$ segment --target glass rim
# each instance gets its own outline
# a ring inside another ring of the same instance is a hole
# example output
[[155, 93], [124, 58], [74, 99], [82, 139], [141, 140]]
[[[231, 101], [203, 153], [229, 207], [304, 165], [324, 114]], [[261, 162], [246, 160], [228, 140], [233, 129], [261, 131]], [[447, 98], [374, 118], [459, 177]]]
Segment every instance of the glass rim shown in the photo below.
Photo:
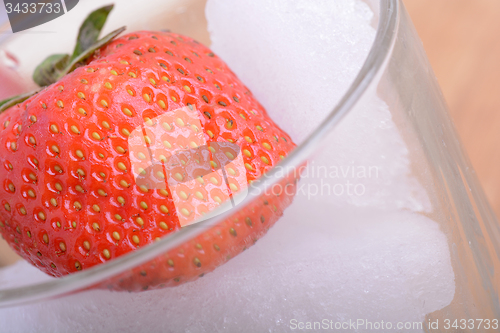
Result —
[[[295, 169], [301, 166], [315, 150], [317, 146], [340, 121], [358, 102], [378, 75], [384, 68], [392, 52], [397, 33], [399, 22], [399, 0], [379, 0], [379, 19], [375, 38], [366, 59], [356, 77], [338, 103], [317, 128], [279, 164], [281, 168], [272, 168], [267, 174], [271, 180], [267, 181], [261, 178], [253, 183], [249, 190], [247, 197], [242, 200], [238, 207], [245, 207], [257, 197], [256, 193], [262, 193], [281, 180], [284, 175], [278, 176], [279, 169]], [[53, 280], [14, 288], [0, 289], [0, 308], [16, 306], [59, 297], [80, 291], [153, 259], [193, 238], [202, 233], [205, 228], [194, 228], [188, 226], [163, 237], [158, 241], [107, 262], [77, 273], [70, 274]], [[229, 217], [234, 213], [233, 209], [198, 224], [208, 227], [216, 225]]]

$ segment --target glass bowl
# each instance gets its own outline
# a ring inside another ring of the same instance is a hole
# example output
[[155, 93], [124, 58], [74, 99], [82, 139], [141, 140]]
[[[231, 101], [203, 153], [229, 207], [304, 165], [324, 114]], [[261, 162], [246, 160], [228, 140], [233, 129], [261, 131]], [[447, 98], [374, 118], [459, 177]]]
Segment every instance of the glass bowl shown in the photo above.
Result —
[[[4, 311], [4, 318], [17, 311], [55, 330], [67, 327], [48, 323], [47, 317], [65, 324], [70, 328], [88, 329], [97, 327], [85, 320], [88, 314], [100, 318], [98, 331], [118, 328], [175, 331], [289, 331], [317, 321], [331, 328], [353, 331], [353, 321], [359, 330], [371, 331], [384, 323], [408, 331], [478, 331], [487, 319], [491, 328], [500, 315], [499, 276], [500, 230], [456, 134], [438, 85], [415, 31], [402, 3], [396, 0], [369, 2], [376, 13], [377, 33], [369, 54], [354, 81], [335, 107], [280, 165], [254, 184], [236, 208], [167, 236], [155, 243], [96, 267], [60, 278], [34, 282], [27, 277], [16, 287], [0, 287], [0, 315]], [[292, 186], [297, 193], [281, 220], [254, 246], [202, 278], [176, 287], [130, 294], [108, 291], [141, 274], [142, 268], [159, 265], [185, 244], [196, 244], [196, 237], [233, 221], [247, 210], [266, 210], [262, 203], [273, 196], [275, 187]], [[153, 12], [148, 8], [133, 12], [124, 10], [129, 16], [111, 15], [109, 26], [119, 26], [118, 21], [134, 22], [128, 29], [162, 29], [166, 19], [172, 30], [209, 44], [203, 0], [165, 1]], [[27, 33], [4, 40], [1, 47], [19, 58], [19, 74], [26, 79], [38, 61], [46, 56], [42, 41]], [[348, 171], [341, 183], [325, 171], [333, 167], [342, 173], [342, 167], [365, 171], [363, 178]], [[29, 39], [40, 49], [39, 54], [21, 54], [22, 43]], [[61, 37], [61, 50], [72, 41], [76, 27]], [[351, 133], [352, 123], [366, 121], [363, 131]], [[347, 195], [348, 187], [334, 187], [357, 179], [357, 183], [351, 183], [354, 195]], [[297, 182], [295, 171], [315, 170]], [[93, 9], [99, 5], [96, 0], [80, 3]], [[379, 134], [392, 144], [380, 147]], [[358, 149], [357, 160], [351, 160], [350, 149]], [[346, 140], [352, 140], [354, 146], [344, 145]], [[51, 308], [59, 309], [56, 317]]]

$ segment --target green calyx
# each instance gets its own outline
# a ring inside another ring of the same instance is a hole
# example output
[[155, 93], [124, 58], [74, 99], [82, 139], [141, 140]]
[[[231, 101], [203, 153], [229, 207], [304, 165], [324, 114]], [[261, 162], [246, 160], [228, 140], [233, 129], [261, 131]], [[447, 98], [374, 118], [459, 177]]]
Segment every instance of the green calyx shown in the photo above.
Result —
[[34, 81], [40, 86], [47, 86], [57, 81], [57, 79], [61, 77], [67, 73], [66, 69], [69, 63], [70, 58], [68, 54], [55, 54], [47, 57], [42, 63], [37, 66], [33, 75]]
[[[91, 12], [81, 25], [78, 33], [77, 42], [72, 55], [66, 54], [55, 54], [48, 57], [40, 64], [36, 68], [33, 74], [33, 80], [41, 87], [47, 86], [56, 82], [67, 74], [73, 71], [78, 67], [84, 64], [87, 59], [93, 55], [95, 51], [108, 43], [125, 30], [125, 26], [120, 28], [99, 39], [100, 33], [114, 5], [108, 5]], [[40, 90], [31, 92], [16, 96], [0, 101], [0, 113], [12, 106], [25, 100]]]
[[110, 12], [113, 8], [113, 5], [109, 5], [98, 9], [91, 13], [89, 15], [82, 24], [79, 30], [77, 41], [71, 59], [75, 59], [76, 58], [94, 45], [98, 39], [100, 33], [105, 23]]

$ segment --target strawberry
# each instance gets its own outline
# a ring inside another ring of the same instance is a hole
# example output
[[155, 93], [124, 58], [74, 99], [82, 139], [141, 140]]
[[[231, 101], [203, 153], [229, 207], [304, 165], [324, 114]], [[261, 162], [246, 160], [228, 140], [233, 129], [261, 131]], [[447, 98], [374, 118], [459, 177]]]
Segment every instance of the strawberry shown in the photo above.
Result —
[[[247, 190], [248, 184], [261, 176], [289, 153], [295, 146], [289, 137], [268, 116], [264, 109], [225, 63], [206, 47], [190, 38], [169, 32], [140, 31], [115, 38], [120, 29], [98, 41], [96, 33], [91, 34], [83, 27], [73, 56], [57, 55], [50, 57], [36, 70], [35, 81], [44, 87], [41, 91], [8, 101], [0, 118], [0, 164], [5, 168], [0, 177], [3, 188], [0, 192], [0, 232], [17, 253], [43, 271], [54, 276], [62, 276], [106, 262], [150, 243], [187, 225], [209, 216], [217, 208], [235, 206], [235, 194]], [[112, 288], [133, 290], [172, 285], [191, 280], [214, 269], [252, 244], [276, 221], [290, 203], [296, 186], [292, 179], [284, 181], [293, 188], [278, 195], [266, 194], [225, 221], [175, 250], [122, 276], [111, 284]], [[112, 7], [105, 7], [90, 15], [84, 24], [99, 22], [99, 31]]]

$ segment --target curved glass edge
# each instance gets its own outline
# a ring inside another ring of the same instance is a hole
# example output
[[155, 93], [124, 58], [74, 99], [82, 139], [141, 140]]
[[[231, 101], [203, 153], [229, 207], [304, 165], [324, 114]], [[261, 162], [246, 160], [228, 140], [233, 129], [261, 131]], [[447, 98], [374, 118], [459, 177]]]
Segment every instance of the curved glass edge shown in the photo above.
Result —
[[[425, 322], [449, 319], [499, 318], [500, 311], [500, 226], [477, 177], [452, 120], [449, 116], [448, 109], [435, 76], [422, 46], [417, 33], [406, 10], [402, 4], [399, 9], [400, 27], [390, 63], [387, 67], [386, 79], [398, 88], [400, 103], [411, 107], [407, 108], [407, 115], [414, 126], [425, 153], [427, 161], [431, 162], [434, 175], [435, 187], [442, 191], [443, 196], [438, 199], [445, 213], [441, 226], [447, 235], [455, 277], [456, 290], [453, 301], [447, 307], [426, 315]], [[462, 332], [475, 332], [469, 327]], [[414, 70], [404, 72], [401, 68]], [[426, 332], [435, 331], [427, 328]]]
[[[159, 241], [133, 252], [115, 259], [103, 265], [99, 265], [88, 270], [66, 276], [52, 281], [21, 287], [0, 290], [0, 307], [10, 307], [58, 297], [91, 287], [99, 282], [112, 277], [126, 270], [131, 269], [168, 251], [197, 236], [209, 227], [214, 226], [232, 215], [232, 209], [211, 219], [198, 223], [198, 227], [186, 227], [170, 235], [165, 236]], [[280, 164], [286, 170], [292, 170], [299, 167], [310, 156], [325, 137], [356, 104], [368, 88], [382, 72], [391, 54], [395, 41], [399, 24], [399, 0], [380, 0], [379, 22], [374, 42], [362, 67], [355, 79], [340, 101], [315, 131], [299, 146], [286, 157]], [[246, 206], [258, 197], [258, 193], [264, 192], [283, 177], [283, 173], [275, 167], [269, 171], [267, 180], [261, 178], [254, 182], [246, 197], [239, 206]], [[282, 176], [277, 176], [280, 171]]]

